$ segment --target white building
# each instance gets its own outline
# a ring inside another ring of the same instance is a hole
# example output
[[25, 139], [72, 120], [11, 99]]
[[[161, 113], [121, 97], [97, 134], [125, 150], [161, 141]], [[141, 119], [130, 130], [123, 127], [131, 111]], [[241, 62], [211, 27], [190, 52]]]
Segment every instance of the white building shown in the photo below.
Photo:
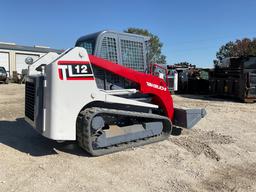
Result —
[[48, 47], [41, 46], [37, 46], [31, 47], [33, 46], [27, 46], [17, 45], [14, 43], [10, 43], [0, 42], [0, 66], [6, 67], [5, 68], [8, 73], [9, 77], [12, 77], [13, 73], [13, 71], [17, 71], [17, 73], [21, 74], [22, 70], [23, 69], [27, 69], [27, 65], [24, 60], [28, 57], [32, 57], [34, 61], [38, 58], [45, 54], [49, 52], [54, 52], [61, 53], [61, 50], [53, 49], [52, 49]]

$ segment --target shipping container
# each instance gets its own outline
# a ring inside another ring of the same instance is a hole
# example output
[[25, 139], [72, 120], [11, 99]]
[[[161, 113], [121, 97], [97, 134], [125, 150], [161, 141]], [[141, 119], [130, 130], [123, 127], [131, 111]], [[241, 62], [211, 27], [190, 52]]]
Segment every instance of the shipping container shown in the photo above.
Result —
[[238, 58], [228, 58], [222, 61], [219, 65], [215, 66], [212, 76], [210, 79], [210, 91], [213, 95], [220, 96], [225, 96], [235, 98], [245, 102], [252, 102], [256, 101], [256, 57], [242, 57]]

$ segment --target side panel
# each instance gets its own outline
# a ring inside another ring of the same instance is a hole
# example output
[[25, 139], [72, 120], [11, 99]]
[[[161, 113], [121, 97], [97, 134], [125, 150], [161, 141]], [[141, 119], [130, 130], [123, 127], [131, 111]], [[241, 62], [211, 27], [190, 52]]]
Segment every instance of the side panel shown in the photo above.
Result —
[[[61, 68], [58, 64], [59, 60], [74, 62], [79, 66], [89, 62], [89, 60], [85, 49], [79, 48], [81, 49], [77, 48], [72, 50], [62, 57], [57, 60], [53, 63], [46, 66], [46, 81], [44, 91], [44, 111], [45, 117], [44, 122], [44, 130], [43, 135], [52, 139], [59, 140], [76, 140], [76, 119], [82, 107], [93, 100], [91, 93], [97, 89], [95, 81], [91, 78], [86, 80], [82, 79], [72, 80], [74, 79], [61, 78], [59, 71]], [[78, 49], [81, 51], [79, 52], [75, 51]], [[68, 74], [68, 68], [66, 72]], [[64, 76], [68, 76], [66, 73]]]

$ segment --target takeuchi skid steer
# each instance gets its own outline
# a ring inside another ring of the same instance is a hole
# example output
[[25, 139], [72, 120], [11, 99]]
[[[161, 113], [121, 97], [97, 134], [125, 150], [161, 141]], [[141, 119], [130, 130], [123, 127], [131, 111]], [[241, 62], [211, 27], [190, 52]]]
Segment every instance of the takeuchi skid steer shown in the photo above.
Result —
[[46, 137], [55, 140], [77, 140], [80, 146], [93, 156], [97, 156], [122, 150], [130, 147], [134, 147], [166, 139], [171, 135], [173, 126], [177, 126], [186, 128], [190, 128], [196, 124], [205, 114], [205, 109], [174, 109], [172, 97], [164, 80], [158, 77], [131, 69], [126, 67], [92, 55], [88, 55], [86, 49], [82, 47], [76, 47], [67, 50], [60, 55], [52, 52], [43, 56], [33, 63], [27, 59], [27, 63], [30, 63], [25, 91], [25, 119], [39, 132]]
[[172, 132], [173, 125], [191, 129], [205, 114], [205, 109], [174, 109], [172, 98], [164, 80], [158, 77], [145, 73], [147, 66], [146, 46], [149, 39], [142, 36], [110, 31], [103, 31], [82, 37], [75, 43], [77, 47], [67, 50], [60, 55], [52, 52], [45, 55], [34, 62], [29, 57], [26, 62], [30, 64], [26, 81], [25, 100], [25, 119], [39, 132], [44, 136], [51, 139], [63, 141], [66, 140], [77, 140], [81, 147], [94, 156], [103, 155], [109, 153], [166, 139]]

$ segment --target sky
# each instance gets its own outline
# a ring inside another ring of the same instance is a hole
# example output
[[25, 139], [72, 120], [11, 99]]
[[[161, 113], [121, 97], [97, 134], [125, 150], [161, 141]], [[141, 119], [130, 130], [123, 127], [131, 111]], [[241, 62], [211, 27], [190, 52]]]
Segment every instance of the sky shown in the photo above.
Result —
[[29, 0], [0, 0], [0, 42], [14, 42], [21, 45], [43, 45], [58, 49], [66, 49], [74, 46], [75, 42], [80, 36], [106, 29], [118, 31], [122, 31], [130, 27], [134, 27], [146, 29], [159, 37], [164, 46], [162, 50], [163, 54], [167, 56], [167, 63], [170, 64], [186, 61], [201, 67], [213, 67], [213, 60], [219, 48], [229, 41], [234, 41], [246, 37], [251, 38], [256, 37], [256, 0], [125, 0]]

